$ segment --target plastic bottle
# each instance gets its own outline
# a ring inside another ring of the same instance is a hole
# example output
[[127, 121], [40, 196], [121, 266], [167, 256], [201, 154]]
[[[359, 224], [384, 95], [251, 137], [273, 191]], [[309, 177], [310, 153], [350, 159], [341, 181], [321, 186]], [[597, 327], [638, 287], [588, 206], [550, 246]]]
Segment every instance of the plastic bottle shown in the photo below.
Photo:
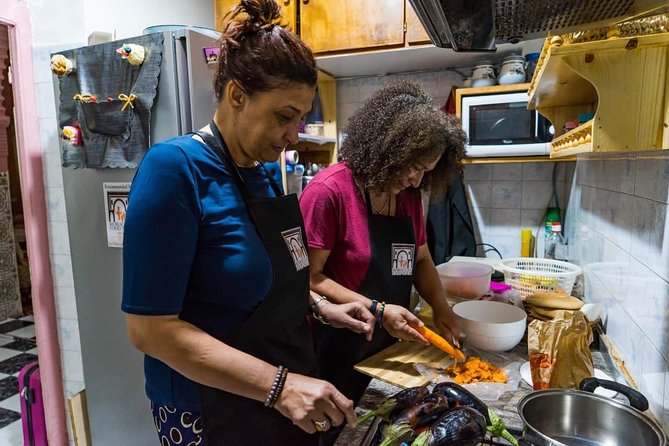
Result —
[[289, 165], [289, 163], [286, 167], [286, 174], [287, 190], [288, 194], [296, 193], [298, 197], [301, 193], [302, 189], [302, 179], [304, 172], [304, 166], [301, 164]]
[[561, 224], [558, 222], [552, 222], [552, 230], [551, 234], [547, 240], [545, 248], [545, 253], [544, 257], [550, 259], [557, 260], [566, 261], [566, 248], [565, 244], [564, 239], [561, 233]]
[[531, 229], [522, 229], [521, 232], [521, 254], [520, 252], [521, 257], [531, 257], [532, 234]]

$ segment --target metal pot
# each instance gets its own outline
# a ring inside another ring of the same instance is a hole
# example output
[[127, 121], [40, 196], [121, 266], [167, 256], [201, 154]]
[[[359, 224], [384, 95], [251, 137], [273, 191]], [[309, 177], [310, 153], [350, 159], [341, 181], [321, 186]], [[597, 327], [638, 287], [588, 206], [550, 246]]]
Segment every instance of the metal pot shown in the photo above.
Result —
[[[598, 445], [615, 446], [667, 446], [667, 439], [661, 427], [653, 420], [642, 412], [648, 408], [648, 402], [642, 394], [631, 388], [616, 382], [594, 378], [587, 378], [581, 382], [580, 390], [551, 389], [532, 392], [523, 398], [518, 405], [518, 411], [524, 423], [524, 434], [520, 444], [542, 446], [594, 446]], [[613, 399], [592, 393], [599, 386], [624, 394], [629, 400], [632, 407]]]

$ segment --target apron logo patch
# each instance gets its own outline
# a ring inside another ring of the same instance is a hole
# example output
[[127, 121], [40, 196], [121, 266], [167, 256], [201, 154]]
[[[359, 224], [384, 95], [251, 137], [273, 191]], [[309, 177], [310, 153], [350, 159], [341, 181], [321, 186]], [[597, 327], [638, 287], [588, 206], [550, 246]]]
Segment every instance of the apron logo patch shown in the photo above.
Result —
[[392, 255], [391, 276], [411, 276], [413, 273], [415, 244], [392, 244]]
[[308, 252], [304, 245], [300, 226], [298, 227], [281, 232], [287, 247], [295, 264], [297, 271], [309, 266]]

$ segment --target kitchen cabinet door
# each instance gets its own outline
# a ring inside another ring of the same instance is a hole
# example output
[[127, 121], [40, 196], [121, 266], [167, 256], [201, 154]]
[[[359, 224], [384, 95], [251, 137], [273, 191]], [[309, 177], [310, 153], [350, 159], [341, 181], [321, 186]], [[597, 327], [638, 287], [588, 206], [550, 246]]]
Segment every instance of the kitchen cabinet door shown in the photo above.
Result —
[[408, 44], [430, 44], [431, 42], [429, 37], [412, 6], [409, 0], [405, 0], [406, 20], [406, 34], [405, 39]]
[[309, 44], [314, 53], [321, 53], [372, 48], [384, 46], [400, 46], [404, 44], [404, 18], [405, 0], [340, 0], [336, 1], [316, 0], [300, 0], [300, 31], [302, 39]]
[[[239, 4], [239, 0], [214, 0], [215, 24], [216, 30], [221, 31], [223, 27], [223, 20], [226, 14], [234, 7]], [[295, 31], [296, 27], [296, 21], [297, 9], [296, 5], [299, 0], [278, 0], [279, 5], [281, 5], [283, 12], [283, 18], [282, 23], [287, 24], [291, 30]]]

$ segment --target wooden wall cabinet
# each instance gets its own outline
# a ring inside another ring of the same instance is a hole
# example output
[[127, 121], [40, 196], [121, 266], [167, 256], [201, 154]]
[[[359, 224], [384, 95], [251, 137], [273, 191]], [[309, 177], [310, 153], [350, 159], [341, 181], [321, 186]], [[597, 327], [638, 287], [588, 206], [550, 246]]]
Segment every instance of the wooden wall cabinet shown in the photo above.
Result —
[[[348, 52], [431, 43], [429, 38], [408, 0], [340, 0], [336, 1], [316, 0], [278, 0], [284, 11], [284, 20], [311, 48], [315, 54]], [[216, 30], [221, 30], [223, 26], [223, 19], [229, 10], [237, 4], [239, 0], [214, 0]]]
[[[529, 107], [537, 110], [551, 121], [557, 131], [551, 145], [551, 157], [555, 158], [590, 152], [665, 149], [669, 148], [669, 32], [625, 38], [615, 37], [598, 41], [571, 44], [558, 42], [551, 45], [549, 40], [545, 43], [529, 92], [530, 98]], [[594, 112], [593, 119], [565, 133], [563, 129], [564, 123], [586, 112]]]

